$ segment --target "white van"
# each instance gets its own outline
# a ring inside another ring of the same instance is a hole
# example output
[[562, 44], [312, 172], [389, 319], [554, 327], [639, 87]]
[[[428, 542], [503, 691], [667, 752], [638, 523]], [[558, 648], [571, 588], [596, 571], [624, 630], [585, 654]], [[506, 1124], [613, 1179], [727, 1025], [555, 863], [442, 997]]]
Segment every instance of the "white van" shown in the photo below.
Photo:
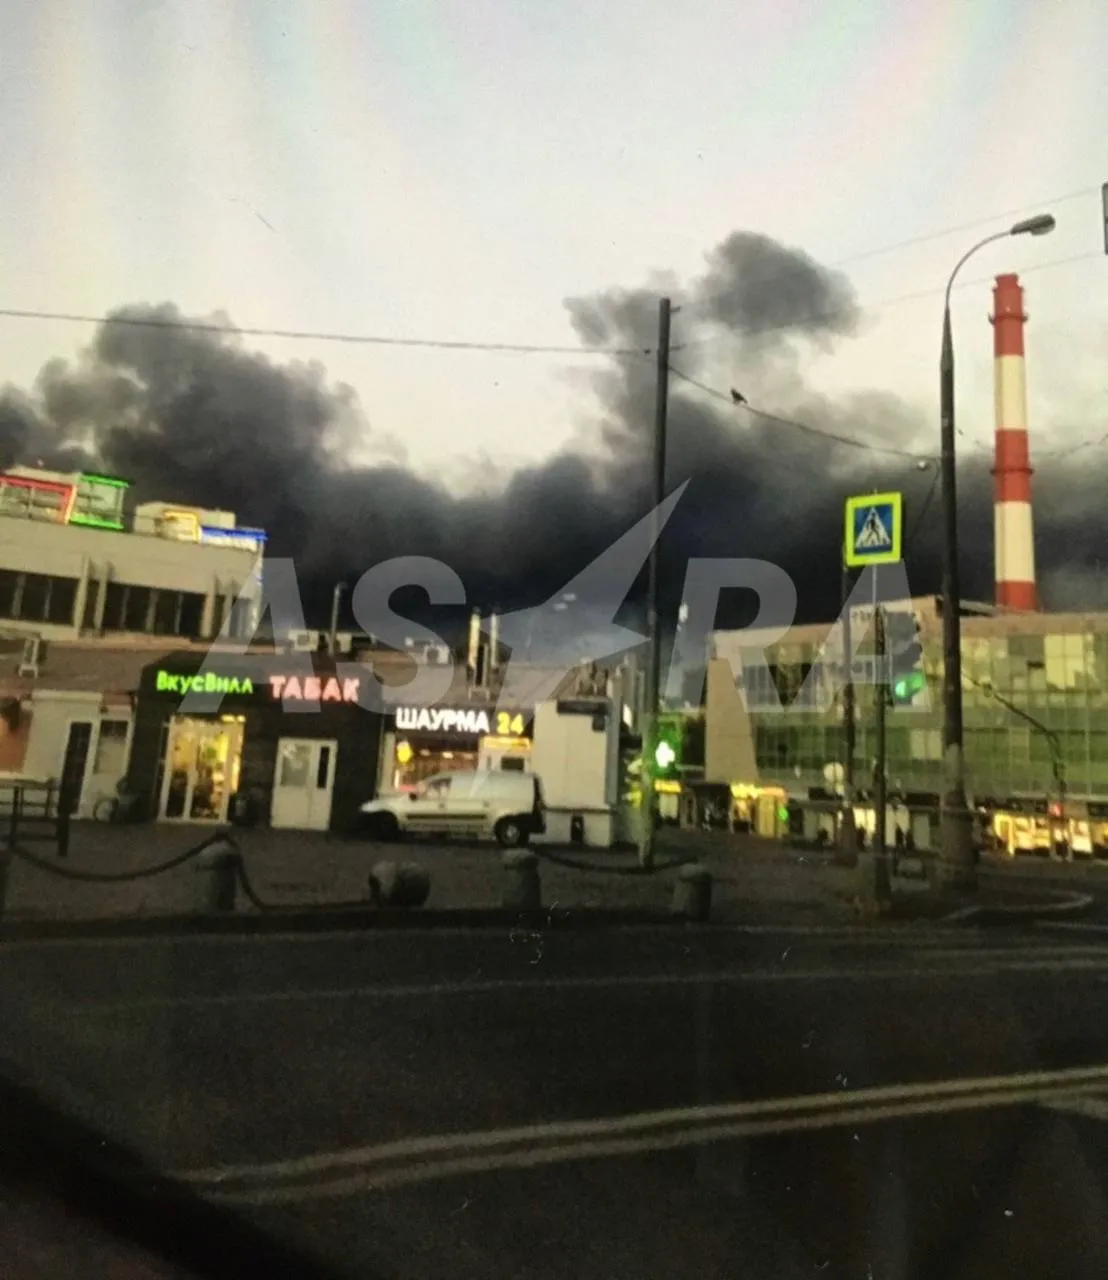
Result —
[[532, 835], [545, 832], [544, 800], [540, 781], [536, 775], [519, 771], [452, 771], [429, 777], [412, 792], [387, 795], [361, 805], [362, 824], [366, 833], [377, 839], [395, 839], [404, 834], [488, 839], [493, 838], [506, 848], [526, 845]]

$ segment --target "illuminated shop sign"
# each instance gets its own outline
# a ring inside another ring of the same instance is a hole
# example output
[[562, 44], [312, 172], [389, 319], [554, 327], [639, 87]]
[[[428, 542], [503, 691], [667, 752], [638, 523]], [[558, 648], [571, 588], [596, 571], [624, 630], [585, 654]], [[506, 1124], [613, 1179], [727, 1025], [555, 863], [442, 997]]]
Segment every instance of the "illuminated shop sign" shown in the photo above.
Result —
[[494, 734], [500, 737], [518, 737], [525, 731], [526, 719], [522, 713], [505, 711], [491, 712], [481, 709], [402, 707], [396, 710], [395, 723], [398, 730], [479, 736]]
[[[273, 701], [289, 702], [359, 703], [361, 679], [330, 676], [306, 676], [277, 674], [268, 676], [259, 682], [263, 690], [267, 685]], [[183, 697], [190, 693], [217, 696], [254, 696], [257, 683], [248, 676], [206, 672], [195, 674], [182, 674], [161, 669], [156, 672], [155, 690]]]
[[276, 675], [268, 678], [272, 695], [276, 700], [287, 701], [358, 703], [361, 683], [360, 678], [317, 677], [313, 676], [304, 677]]
[[261, 550], [265, 544], [268, 535], [262, 530], [245, 528], [227, 529], [200, 525], [199, 530], [199, 541], [204, 544], [216, 545], [253, 551]]
[[191, 693], [222, 695], [253, 695], [255, 686], [249, 677], [238, 677], [224, 676], [211, 672], [195, 674], [184, 674], [158, 670], [156, 676], [156, 691], [184, 695]]

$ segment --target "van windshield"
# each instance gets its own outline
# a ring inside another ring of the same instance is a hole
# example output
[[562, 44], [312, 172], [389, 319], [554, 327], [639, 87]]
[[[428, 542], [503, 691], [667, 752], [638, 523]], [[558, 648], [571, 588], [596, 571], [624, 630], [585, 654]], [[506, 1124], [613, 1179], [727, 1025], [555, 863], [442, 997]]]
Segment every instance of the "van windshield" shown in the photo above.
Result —
[[436, 798], [445, 796], [449, 790], [451, 779], [449, 775], [445, 776], [440, 775], [426, 780], [415, 789], [415, 796], [422, 798]]

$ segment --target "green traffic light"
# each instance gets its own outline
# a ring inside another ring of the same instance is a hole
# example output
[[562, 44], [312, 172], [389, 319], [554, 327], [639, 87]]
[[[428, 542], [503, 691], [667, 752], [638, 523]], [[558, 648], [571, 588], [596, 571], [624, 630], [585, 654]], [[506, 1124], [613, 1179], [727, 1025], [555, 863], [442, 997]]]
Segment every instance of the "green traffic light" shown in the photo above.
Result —
[[657, 745], [655, 752], [655, 760], [658, 766], [664, 769], [670, 767], [675, 763], [677, 758], [675, 750], [670, 743], [663, 741]]
[[926, 678], [924, 672], [913, 672], [896, 680], [893, 686], [893, 696], [896, 701], [910, 701], [922, 691], [925, 686]]

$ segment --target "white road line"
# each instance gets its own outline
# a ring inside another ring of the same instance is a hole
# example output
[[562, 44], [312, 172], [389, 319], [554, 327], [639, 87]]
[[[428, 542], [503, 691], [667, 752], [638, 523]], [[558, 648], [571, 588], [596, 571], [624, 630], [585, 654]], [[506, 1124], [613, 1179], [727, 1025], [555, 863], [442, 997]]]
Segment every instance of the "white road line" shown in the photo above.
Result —
[[1041, 920], [1036, 922], [1037, 927], [1045, 930], [1104, 936], [1108, 935], [1108, 925], [1061, 921]]
[[221, 1166], [173, 1175], [191, 1183], [213, 1183], [241, 1177], [274, 1178], [316, 1173], [329, 1169], [431, 1154], [445, 1154], [529, 1143], [574, 1140], [605, 1136], [642, 1136], [650, 1131], [801, 1113], [835, 1112], [854, 1108], [905, 1103], [922, 1099], [983, 1098], [993, 1094], [1041, 1093], [1062, 1089], [1104, 1090], [1108, 1083], [1108, 1063], [1087, 1067], [935, 1080], [678, 1108], [577, 1121], [558, 1121], [499, 1129], [435, 1135], [268, 1163]]
[[1076, 1096], [1045, 1099], [1040, 1103], [1045, 1109], [1074, 1114], [1084, 1118], [1108, 1122], [1108, 1100], [1095, 1096], [1086, 1097], [1075, 1094]]
[[959, 980], [989, 977], [1004, 973], [1075, 972], [1108, 973], [1108, 953], [1089, 957], [1064, 954], [998, 960], [994, 957], [972, 956], [968, 965], [927, 965], [841, 968], [790, 968], [786, 962], [772, 969], [714, 970], [683, 974], [633, 974], [590, 976], [544, 976], [536, 965], [533, 977], [403, 984], [377, 984], [328, 988], [303, 988], [218, 994], [194, 994], [102, 1000], [86, 998], [55, 1000], [42, 991], [0, 993], [0, 998], [18, 998], [40, 1009], [63, 1010], [72, 1015], [138, 1013], [162, 1009], [243, 1006], [277, 1003], [483, 997], [531, 990], [574, 991], [707, 986], [749, 986], [795, 983], [815, 984]]
[[459, 1176], [538, 1167], [580, 1160], [644, 1155], [713, 1143], [803, 1131], [815, 1131], [1036, 1104], [1063, 1103], [1089, 1089], [1104, 1089], [1103, 1078], [1083, 1083], [1027, 1086], [966, 1092], [944, 1096], [936, 1092], [857, 1106], [857, 1093], [843, 1095], [841, 1107], [813, 1109], [798, 1105], [786, 1110], [785, 1103], [806, 1103], [808, 1099], [782, 1100], [779, 1114], [769, 1114], [765, 1104], [735, 1104], [729, 1118], [706, 1123], [697, 1121], [636, 1132], [611, 1121], [598, 1122], [590, 1129], [576, 1124], [580, 1137], [552, 1140], [537, 1135], [494, 1145], [495, 1133], [458, 1136], [471, 1139], [467, 1146], [459, 1142], [412, 1156], [387, 1158], [370, 1151], [361, 1158], [332, 1162], [329, 1166], [305, 1168], [299, 1174], [308, 1181], [277, 1181], [260, 1166], [253, 1173], [255, 1185], [226, 1186], [229, 1170], [220, 1178], [182, 1177], [208, 1197], [222, 1202], [262, 1206], [349, 1195]]
[[[402, 938], [412, 932], [421, 938], [439, 936], [495, 939], [511, 933], [517, 927], [507, 923], [497, 926], [433, 926], [421, 928], [413, 919], [409, 929], [371, 927], [314, 931], [194, 934], [152, 936], [0, 938], [0, 952], [59, 949], [140, 947], [147, 949], [183, 946], [228, 946], [276, 944], [324, 945], [334, 942], [358, 941], [368, 944]], [[941, 921], [925, 927], [894, 925], [762, 925], [714, 923], [701, 930], [691, 926], [686, 937], [710, 937], [714, 935], [785, 936], [842, 939], [865, 945], [902, 944], [906, 946], [928, 946], [939, 936], [967, 936], [966, 927], [944, 927]], [[682, 936], [682, 925], [661, 920], [655, 923], [627, 923], [577, 929], [572, 926], [553, 926], [550, 932], [571, 937], [657, 931], [669, 934], [676, 943]]]

